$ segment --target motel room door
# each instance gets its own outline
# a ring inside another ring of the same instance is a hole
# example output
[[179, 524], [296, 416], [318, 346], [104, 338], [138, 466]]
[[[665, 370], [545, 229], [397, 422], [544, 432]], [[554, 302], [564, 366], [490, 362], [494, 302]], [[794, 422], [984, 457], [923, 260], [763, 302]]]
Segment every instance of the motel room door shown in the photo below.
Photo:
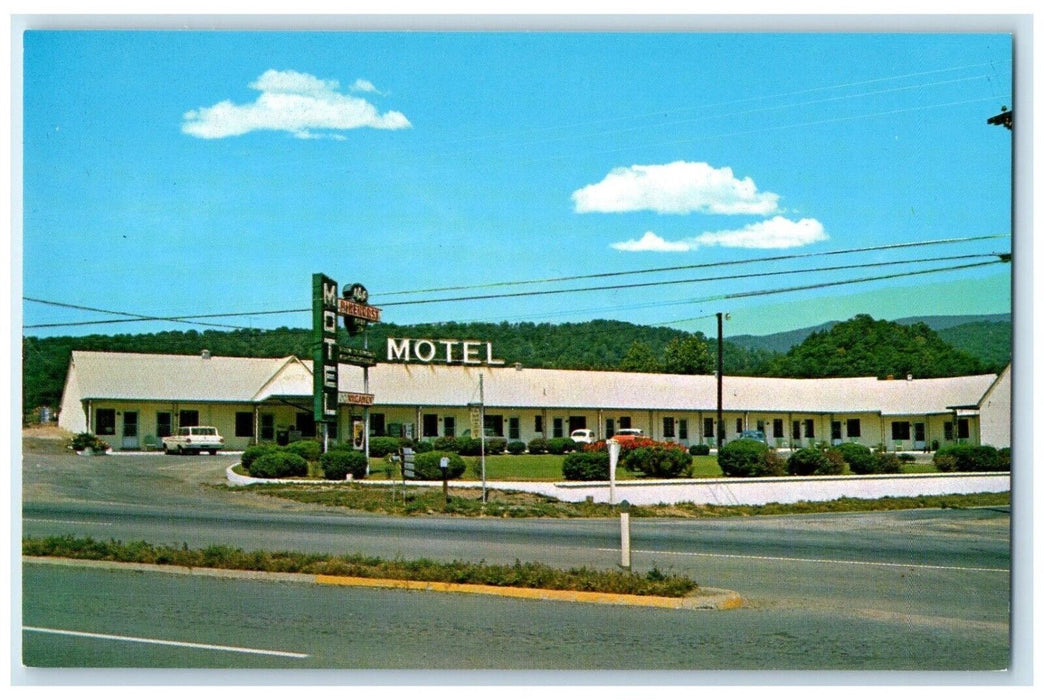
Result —
[[138, 426], [138, 411], [123, 411], [123, 421], [121, 445], [121, 449], [139, 449]]

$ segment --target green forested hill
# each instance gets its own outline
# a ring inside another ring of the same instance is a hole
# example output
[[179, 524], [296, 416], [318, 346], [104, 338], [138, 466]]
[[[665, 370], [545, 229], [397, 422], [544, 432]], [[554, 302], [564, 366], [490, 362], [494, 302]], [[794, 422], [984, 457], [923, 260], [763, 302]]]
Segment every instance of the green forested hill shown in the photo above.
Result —
[[1012, 361], [1012, 333], [1013, 329], [1011, 321], [997, 321], [995, 322], [980, 322], [963, 324], [939, 330], [939, 337], [950, 345], [982, 360], [991, 372], [998, 372]]
[[910, 374], [918, 378], [957, 376], [988, 372], [984, 362], [969, 354], [954, 348], [942, 340], [937, 333], [922, 322], [907, 326], [893, 322], [874, 319], [867, 315], [859, 315], [848, 321], [836, 324], [830, 329], [813, 333], [801, 343], [770, 363], [770, 374], [791, 377], [893, 376], [902, 377]]

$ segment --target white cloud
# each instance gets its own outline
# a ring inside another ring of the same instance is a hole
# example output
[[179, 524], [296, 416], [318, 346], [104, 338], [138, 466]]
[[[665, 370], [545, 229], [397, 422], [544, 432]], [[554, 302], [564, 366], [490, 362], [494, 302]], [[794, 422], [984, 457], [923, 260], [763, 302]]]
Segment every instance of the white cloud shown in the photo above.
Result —
[[610, 244], [612, 248], [623, 251], [630, 252], [685, 252], [692, 249], [691, 244], [684, 241], [669, 242], [649, 230], [638, 240], [631, 240]]
[[338, 92], [339, 84], [337, 80], [324, 80], [303, 72], [268, 70], [249, 86], [261, 93], [254, 103], [238, 105], [226, 100], [209, 107], [203, 107], [185, 113], [181, 131], [187, 134], [207, 139], [235, 136], [258, 130], [286, 131], [298, 138], [336, 137], [325, 132], [360, 128], [397, 129], [409, 128], [411, 124], [401, 112], [391, 111], [381, 114], [374, 105], [363, 99]]
[[800, 247], [829, 239], [820, 222], [809, 218], [793, 221], [779, 215], [771, 219], [754, 223], [740, 229], [704, 233], [697, 236], [676, 241], [668, 241], [650, 231], [645, 233], [641, 239], [612, 243], [610, 247], [627, 252], [686, 252], [709, 246], [756, 249], [780, 249]]
[[578, 213], [597, 212], [626, 212], [648, 210], [660, 213], [685, 214], [696, 212], [711, 214], [736, 214], [766, 216], [779, 212], [779, 195], [769, 192], [759, 192], [751, 177], [738, 179], [730, 168], [715, 168], [704, 162], [677, 161], [666, 165], [638, 165], [613, 169], [601, 182], [584, 187], [571, 194]]
[[358, 79], [352, 84], [351, 90], [355, 92], [380, 93], [372, 82], [364, 79]]

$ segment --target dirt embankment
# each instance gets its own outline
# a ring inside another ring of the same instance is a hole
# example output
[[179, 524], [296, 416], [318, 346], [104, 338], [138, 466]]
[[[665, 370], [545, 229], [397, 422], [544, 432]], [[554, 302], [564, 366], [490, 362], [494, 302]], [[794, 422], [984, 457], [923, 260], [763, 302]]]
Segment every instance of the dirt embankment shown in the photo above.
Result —
[[46, 454], [63, 454], [69, 452], [68, 443], [73, 439], [73, 434], [52, 424], [23, 427], [22, 433], [22, 445], [23, 453]]

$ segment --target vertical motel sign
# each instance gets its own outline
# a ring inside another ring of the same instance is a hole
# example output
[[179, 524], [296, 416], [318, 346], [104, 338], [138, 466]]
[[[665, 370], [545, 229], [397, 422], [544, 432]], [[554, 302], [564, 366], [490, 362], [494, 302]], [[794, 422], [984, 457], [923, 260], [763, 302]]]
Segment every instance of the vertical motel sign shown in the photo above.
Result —
[[[345, 298], [338, 298], [337, 282], [317, 272], [312, 278], [313, 317], [313, 405], [315, 422], [337, 422], [338, 392], [338, 363], [343, 360], [337, 341], [338, 315], [344, 316], [349, 334], [354, 335], [361, 331], [368, 322], [377, 322], [380, 318], [380, 309], [367, 304], [368, 294], [360, 283], [345, 289]], [[367, 354], [365, 361], [348, 358], [349, 363], [366, 366], [373, 365]]]
[[338, 370], [337, 319], [338, 305], [337, 282], [317, 272], [312, 278], [313, 315], [313, 398], [314, 418], [316, 422], [335, 422], [337, 418], [338, 390]]

